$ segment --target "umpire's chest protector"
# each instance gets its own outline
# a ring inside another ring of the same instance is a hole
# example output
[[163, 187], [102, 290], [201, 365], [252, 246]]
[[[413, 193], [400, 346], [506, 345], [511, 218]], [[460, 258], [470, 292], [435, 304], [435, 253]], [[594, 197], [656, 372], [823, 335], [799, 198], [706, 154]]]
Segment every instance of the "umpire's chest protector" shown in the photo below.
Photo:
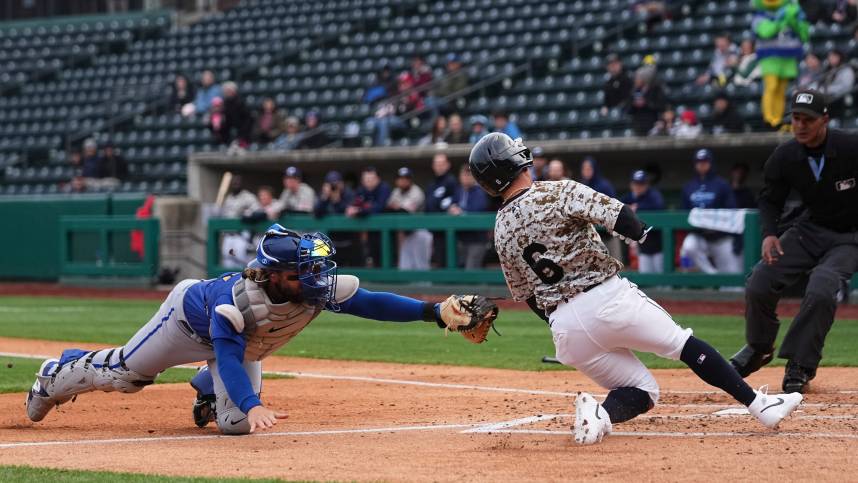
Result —
[[284, 345], [308, 325], [320, 312], [323, 307], [289, 302], [281, 304], [274, 304], [263, 290], [253, 281], [246, 279], [242, 279], [233, 286], [233, 295], [234, 305], [241, 313], [244, 324], [243, 330], [238, 331], [245, 337], [247, 344], [245, 354], [245, 360], [261, 360], [269, 355]]

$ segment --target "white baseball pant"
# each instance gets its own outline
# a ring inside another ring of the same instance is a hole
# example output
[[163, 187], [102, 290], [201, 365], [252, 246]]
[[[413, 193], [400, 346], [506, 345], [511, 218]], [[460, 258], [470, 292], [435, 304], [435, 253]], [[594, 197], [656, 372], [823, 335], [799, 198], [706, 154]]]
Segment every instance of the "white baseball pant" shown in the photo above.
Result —
[[[680, 250], [681, 256], [689, 257], [702, 272], [710, 274], [719, 273], [738, 273], [742, 272], [741, 258], [733, 254], [733, 240], [732, 236], [726, 236], [710, 241], [696, 233], [689, 233], [685, 238]], [[710, 258], [715, 262], [710, 262]]]
[[639, 273], [663, 273], [663, 253], [659, 252], [654, 254], [647, 254], [639, 253], [638, 255]]
[[557, 359], [562, 363], [575, 368], [603, 387], [610, 390], [622, 387], [635, 387], [647, 392], [655, 405], [659, 396], [658, 385], [651, 373], [634, 354], [632, 350], [654, 353], [662, 357], [677, 360], [693, 330], [680, 328], [665, 310], [647, 296], [633, 283], [624, 278], [614, 276], [597, 286], [559, 305], [549, 317]]
[[[197, 362], [207, 361], [213, 377], [216, 396], [216, 407], [218, 428], [225, 434], [245, 434], [249, 432], [249, 424], [244, 413], [230, 400], [223, 382], [217, 369], [217, 364], [212, 346], [204, 342], [191, 331], [183, 310], [183, 301], [186, 290], [200, 281], [188, 278], [176, 285], [149, 322], [140, 329], [122, 349], [125, 365], [132, 371], [155, 379], [158, 374], [171, 367]], [[97, 370], [92, 367], [120, 367], [119, 348], [96, 351], [91, 364], [79, 370]], [[254, 392], [259, 394], [261, 390], [261, 362], [245, 360], [243, 366], [250, 379]], [[88, 390], [98, 389], [93, 387]]]

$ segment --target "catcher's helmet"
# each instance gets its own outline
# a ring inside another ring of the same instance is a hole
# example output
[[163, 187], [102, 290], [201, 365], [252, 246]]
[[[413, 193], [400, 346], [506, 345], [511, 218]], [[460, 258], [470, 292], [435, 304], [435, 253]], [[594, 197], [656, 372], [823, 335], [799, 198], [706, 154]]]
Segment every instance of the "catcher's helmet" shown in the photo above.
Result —
[[520, 172], [533, 164], [531, 151], [522, 142], [520, 138], [514, 140], [504, 133], [491, 133], [480, 139], [472, 149], [469, 158], [469, 166], [472, 174], [484, 190], [492, 196], [499, 196], [512, 182]]
[[297, 278], [301, 283], [301, 292], [305, 300], [312, 304], [326, 304], [333, 305], [334, 295], [336, 287], [336, 275], [337, 265], [331, 258], [336, 252], [331, 240], [322, 233], [301, 234], [287, 229], [279, 224], [272, 224], [258, 244], [256, 258], [249, 263], [247, 267], [274, 271], [297, 272]]

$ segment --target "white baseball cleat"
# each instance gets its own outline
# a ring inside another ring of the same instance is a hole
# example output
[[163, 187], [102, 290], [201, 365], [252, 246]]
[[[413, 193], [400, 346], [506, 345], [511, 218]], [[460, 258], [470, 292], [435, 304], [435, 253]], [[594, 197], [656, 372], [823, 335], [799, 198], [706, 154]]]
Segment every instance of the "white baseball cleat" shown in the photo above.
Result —
[[612, 430], [612, 425], [609, 417], [607, 413], [604, 409], [592, 395], [588, 393], [579, 392], [576, 398], [575, 406], [576, 408], [576, 417], [573, 429], [574, 437], [576, 443], [584, 445], [591, 445], [601, 441], [604, 436], [610, 434]]
[[801, 393], [791, 393], [771, 395], [767, 395], [767, 386], [763, 386], [756, 392], [757, 396], [748, 408], [750, 414], [757, 418], [762, 424], [771, 429], [777, 428], [778, 424], [789, 415], [801, 404], [803, 397]]
[[46, 386], [50, 383], [51, 377], [59, 365], [59, 359], [47, 359], [41, 365], [36, 375], [36, 380], [33, 385], [28, 394], [26, 402], [28, 417], [35, 422], [41, 421], [57, 404], [47, 391]]

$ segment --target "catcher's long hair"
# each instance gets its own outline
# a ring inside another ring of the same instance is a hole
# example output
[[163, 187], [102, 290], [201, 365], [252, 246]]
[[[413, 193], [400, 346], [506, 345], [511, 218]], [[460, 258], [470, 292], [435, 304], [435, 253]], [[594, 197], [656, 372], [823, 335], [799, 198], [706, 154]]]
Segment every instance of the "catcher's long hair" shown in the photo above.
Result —
[[248, 279], [256, 283], [262, 287], [265, 287], [268, 283], [270, 276], [271, 271], [269, 270], [257, 268], [245, 268], [241, 274], [243, 279]]

